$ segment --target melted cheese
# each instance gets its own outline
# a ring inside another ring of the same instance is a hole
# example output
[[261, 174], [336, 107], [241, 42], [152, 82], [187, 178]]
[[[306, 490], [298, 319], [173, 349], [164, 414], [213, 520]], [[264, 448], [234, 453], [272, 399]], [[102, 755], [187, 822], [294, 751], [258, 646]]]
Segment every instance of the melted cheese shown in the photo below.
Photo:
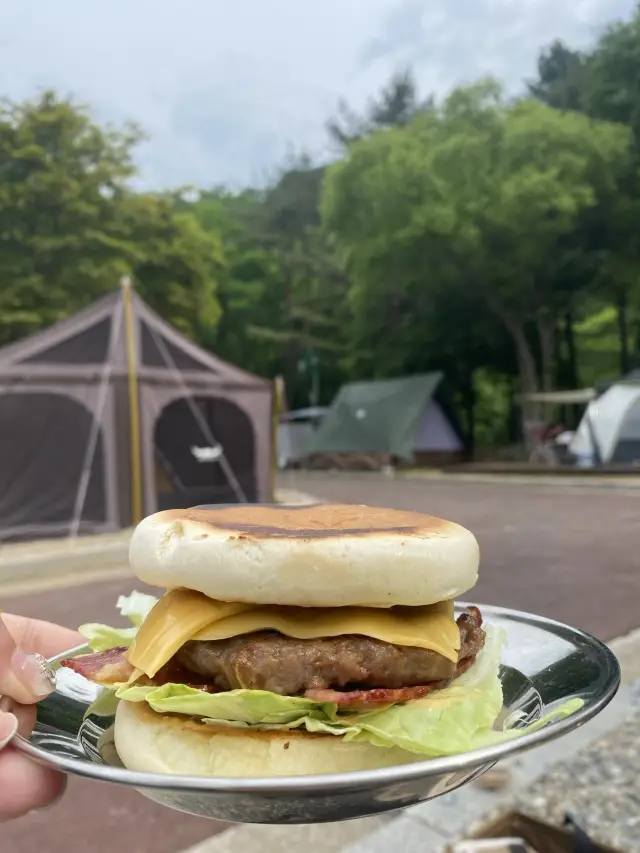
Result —
[[139, 630], [128, 652], [128, 661], [151, 677], [163, 666], [167, 663], [184, 643], [191, 639], [202, 629], [237, 613], [250, 609], [252, 605], [221, 602], [215, 601], [200, 593], [186, 590], [172, 590], [160, 599], [147, 616]]
[[314, 608], [264, 606], [217, 602], [200, 593], [186, 590], [171, 590], [156, 604], [142, 625], [127, 657], [131, 664], [151, 678], [189, 640], [208, 641], [225, 639], [262, 630], [274, 630], [291, 638], [306, 639], [353, 634], [368, 636], [391, 644], [416, 647], [434, 651], [453, 661], [457, 661], [460, 639], [459, 630], [454, 620], [452, 601], [426, 607], [396, 607], [388, 609], [350, 607], [320, 609]]

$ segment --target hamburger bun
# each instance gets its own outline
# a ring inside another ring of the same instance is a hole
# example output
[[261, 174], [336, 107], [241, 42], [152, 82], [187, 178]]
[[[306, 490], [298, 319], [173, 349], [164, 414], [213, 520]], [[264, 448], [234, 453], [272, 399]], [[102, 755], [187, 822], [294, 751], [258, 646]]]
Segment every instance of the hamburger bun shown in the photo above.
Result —
[[365, 607], [414, 606], [427, 605], [460, 596], [476, 584], [479, 561], [478, 543], [472, 533], [456, 523], [420, 513], [355, 505], [326, 504], [307, 506], [277, 506], [243, 505], [161, 511], [143, 520], [134, 531], [130, 547], [131, 570], [145, 583], [165, 588], [189, 588], [221, 601], [313, 607], [361, 606]]
[[116, 750], [124, 766], [133, 771], [210, 777], [242, 777], [246, 778], [311, 775], [374, 769], [424, 760], [422, 756], [397, 748], [385, 748], [365, 743], [347, 743], [341, 736], [313, 734], [304, 731], [249, 731], [245, 728], [235, 728], [205, 724], [186, 716], [157, 714], [144, 702], [136, 703], [121, 701], [117, 709], [114, 735]]

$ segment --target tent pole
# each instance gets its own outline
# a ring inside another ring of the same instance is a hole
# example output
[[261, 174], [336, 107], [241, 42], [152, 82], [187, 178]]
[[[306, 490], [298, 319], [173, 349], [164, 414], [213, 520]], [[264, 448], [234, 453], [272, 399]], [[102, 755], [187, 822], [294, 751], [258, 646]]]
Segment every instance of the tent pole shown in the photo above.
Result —
[[276, 503], [276, 477], [278, 462], [278, 439], [279, 423], [282, 404], [284, 396], [284, 382], [283, 377], [279, 376], [274, 379], [273, 388], [272, 421], [272, 439], [269, 489], [270, 501]]
[[72, 521], [69, 534], [70, 538], [75, 539], [78, 535], [90, 480], [91, 473], [99, 438], [110, 382], [113, 365], [113, 348], [118, 342], [122, 323], [123, 305], [121, 301], [112, 316], [108, 357], [103, 366], [98, 392], [97, 405], [84, 458], [83, 467], [77, 490]]
[[130, 278], [124, 277], [121, 282], [125, 321], [125, 331], [128, 369], [130, 448], [131, 500], [131, 511], [133, 524], [138, 524], [142, 519], [142, 488], [139, 405], [134, 322], [132, 296], [132, 283]]

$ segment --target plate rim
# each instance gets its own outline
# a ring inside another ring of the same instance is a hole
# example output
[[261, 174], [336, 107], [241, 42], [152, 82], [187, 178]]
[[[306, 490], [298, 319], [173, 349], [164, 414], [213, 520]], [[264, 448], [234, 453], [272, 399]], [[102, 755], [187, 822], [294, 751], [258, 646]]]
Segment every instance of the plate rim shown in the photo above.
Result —
[[[606, 644], [587, 632], [551, 618], [501, 606], [476, 604], [489, 622], [492, 615], [509, 622], [527, 624], [560, 638], [587, 646], [595, 650], [600, 658], [600, 670], [606, 677], [602, 694], [569, 716], [513, 740], [463, 753], [377, 769], [330, 774], [320, 774], [279, 777], [210, 777], [164, 774], [136, 771], [52, 754], [18, 735], [12, 742], [18, 749], [40, 762], [63, 772], [107, 782], [117, 783], [140, 788], [228, 794], [263, 794], [302, 795], [329, 791], [337, 793], [355, 788], [377, 788], [386, 785], [416, 781], [422, 778], [463, 772], [499, 761], [553, 740], [579, 727], [597, 715], [613, 700], [620, 686], [621, 674], [618, 659]], [[77, 646], [50, 659], [55, 662], [84, 646]], [[465, 601], [455, 601], [456, 610], [471, 606]]]

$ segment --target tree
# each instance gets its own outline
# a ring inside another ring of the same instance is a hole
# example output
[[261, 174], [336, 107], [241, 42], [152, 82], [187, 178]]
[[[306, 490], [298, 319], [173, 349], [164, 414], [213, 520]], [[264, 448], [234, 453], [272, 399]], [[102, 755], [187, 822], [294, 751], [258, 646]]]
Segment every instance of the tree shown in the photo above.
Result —
[[215, 298], [215, 268], [220, 260], [220, 245], [187, 215], [175, 216], [171, 200], [133, 192], [127, 182], [135, 174], [133, 151], [142, 134], [132, 126], [120, 131], [97, 126], [84, 109], [47, 91], [36, 101], [17, 104], [5, 100], [0, 111], [0, 344], [58, 320], [117, 286], [122, 274], [134, 274], [148, 299], [170, 320], [193, 332], [196, 323], [215, 323], [218, 310]]
[[579, 109], [592, 118], [620, 123], [630, 127], [634, 137], [634, 157], [628, 160], [628, 171], [622, 175], [615, 193], [611, 194], [606, 205], [602, 203], [589, 215], [589, 226], [585, 233], [584, 251], [597, 250], [601, 257], [598, 275], [598, 292], [603, 303], [616, 306], [621, 373], [626, 373], [632, 364], [630, 330], [635, 313], [637, 320], [637, 347], [640, 355], [640, 288], [636, 271], [640, 260], [636, 223], [640, 213], [638, 187], [640, 119], [640, 13], [639, 6], [630, 21], [617, 23], [607, 29], [588, 53], [574, 52], [557, 41], [541, 55], [539, 63], [539, 82], [530, 85], [530, 91], [548, 105], [561, 109]]
[[202, 225], [220, 234], [224, 255], [224, 266], [219, 275], [217, 292], [223, 313], [219, 325], [202, 341], [222, 356], [264, 376], [271, 377], [281, 374], [285, 377], [288, 400], [293, 406], [320, 402], [313, 394], [320, 388], [325, 399], [329, 399], [345, 377], [337, 361], [342, 351], [346, 288], [342, 272], [335, 260], [335, 252], [314, 222], [318, 221], [317, 206], [313, 202], [313, 175], [309, 184], [287, 172], [277, 185], [264, 193], [244, 192], [236, 195], [220, 189], [203, 193], [195, 204], [188, 206]]
[[341, 101], [338, 107], [338, 115], [327, 122], [327, 129], [332, 140], [341, 147], [364, 137], [377, 130], [406, 125], [419, 113], [433, 107], [433, 98], [421, 101], [416, 82], [410, 69], [392, 75], [391, 80], [382, 90], [377, 97], [369, 101], [363, 115], [358, 115], [345, 101]]
[[637, 143], [640, 139], [640, 5], [630, 21], [613, 25], [600, 38], [595, 48], [587, 58], [586, 67], [585, 91], [583, 97], [583, 107], [591, 116], [625, 124], [633, 130]]
[[103, 130], [92, 123], [85, 112], [47, 92], [38, 101], [22, 104], [3, 102], [0, 111], [0, 274], [3, 284], [0, 294], [0, 338], [3, 342], [58, 319], [114, 285], [126, 270], [117, 226], [119, 199], [126, 190], [126, 181], [134, 172], [130, 151], [140, 135], [132, 128], [120, 133]]
[[534, 101], [506, 104], [498, 86], [490, 81], [454, 92], [439, 109], [420, 115], [407, 127], [373, 135], [352, 145], [346, 159], [330, 167], [323, 200], [324, 221], [343, 247], [352, 279], [356, 313], [381, 304], [391, 326], [401, 305], [429, 301], [439, 292], [451, 291], [466, 299], [469, 293], [498, 319], [511, 337], [517, 355], [522, 391], [531, 392], [554, 385], [556, 321], [576, 298], [564, 274], [570, 262], [571, 237], [584, 215], [615, 189], [630, 157], [629, 135], [623, 127], [591, 121], [579, 113], [560, 113]]
[[617, 195], [608, 209], [602, 209], [601, 233], [604, 246], [605, 259], [600, 289], [605, 301], [612, 302], [616, 307], [621, 373], [626, 373], [632, 365], [630, 336], [632, 317], [635, 313], [637, 329], [637, 349], [640, 356], [640, 287], [637, 270], [640, 259], [637, 228], [640, 198], [638, 191], [638, 171], [640, 167], [640, 28], [640, 5], [630, 21], [613, 25], [603, 35], [587, 59], [583, 108], [593, 117], [623, 124], [630, 128], [634, 139], [634, 157]]
[[130, 194], [122, 199], [121, 219], [122, 237], [126, 243], [125, 262], [137, 282], [141, 294], [157, 312], [194, 339], [200, 340], [215, 329], [220, 319], [221, 309], [218, 293], [218, 281], [222, 277], [225, 261], [221, 237], [217, 231], [203, 229], [195, 217], [188, 211], [176, 211], [171, 198], [147, 194]]
[[585, 82], [587, 78], [587, 63], [585, 54], [569, 48], [560, 41], [556, 41], [540, 54], [538, 61], [538, 80], [528, 84], [529, 93], [547, 106], [565, 110], [582, 110], [585, 104]]

